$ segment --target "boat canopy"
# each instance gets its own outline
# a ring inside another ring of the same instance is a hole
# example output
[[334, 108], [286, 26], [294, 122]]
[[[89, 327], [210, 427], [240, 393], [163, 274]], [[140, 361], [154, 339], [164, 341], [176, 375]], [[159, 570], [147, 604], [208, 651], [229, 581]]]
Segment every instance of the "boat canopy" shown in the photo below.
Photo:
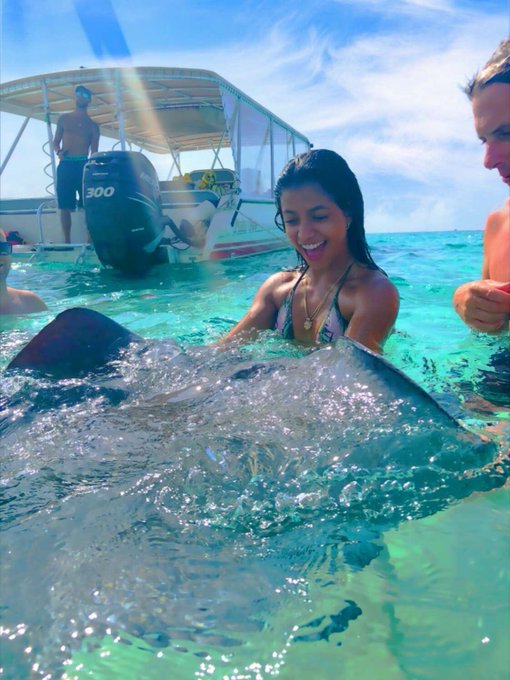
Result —
[[306, 137], [215, 73], [207, 70], [158, 67], [111, 67], [74, 70], [45, 74], [0, 84], [0, 111], [43, 121], [49, 126], [56, 123], [61, 114], [74, 110], [76, 85], [84, 85], [93, 93], [88, 113], [100, 126], [102, 136], [118, 140], [122, 150], [136, 146], [141, 150], [162, 154], [170, 154], [177, 160], [182, 152], [207, 150], [215, 152], [230, 146], [235, 168], [240, 178], [252, 186], [249, 190], [259, 194], [272, 193], [274, 177], [294, 154], [308, 150], [311, 145]]
[[[45, 74], [0, 84], [0, 111], [21, 115], [47, 122], [48, 114], [52, 123], [56, 123], [59, 116], [74, 109], [76, 85], [83, 84], [94, 94], [88, 112], [100, 126], [102, 135], [120, 140], [124, 135], [125, 140], [146, 150], [157, 153], [168, 153], [169, 148], [183, 150], [200, 150], [219, 146], [225, 134], [226, 120], [225, 97], [272, 121], [300, 141], [302, 146], [309, 146], [308, 140], [269, 111], [215, 73], [204, 70], [157, 67], [81, 69]], [[245, 144], [256, 140], [245, 138]], [[257, 135], [256, 125], [252, 134]]]

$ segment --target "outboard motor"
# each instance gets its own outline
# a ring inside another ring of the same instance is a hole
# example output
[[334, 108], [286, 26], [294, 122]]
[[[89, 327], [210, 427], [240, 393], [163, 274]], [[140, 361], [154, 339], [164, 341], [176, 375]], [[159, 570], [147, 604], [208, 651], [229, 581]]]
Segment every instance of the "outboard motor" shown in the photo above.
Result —
[[156, 260], [156, 251], [161, 240], [164, 229], [158, 178], [155, 169], [151, 163], [142, 153], [127, 151], [107, 151], [93, 154], [84, 169], [83, 192], [86, 224], [99, 259], [104, 265], [112, 267], [126, 274], [144, 275]]

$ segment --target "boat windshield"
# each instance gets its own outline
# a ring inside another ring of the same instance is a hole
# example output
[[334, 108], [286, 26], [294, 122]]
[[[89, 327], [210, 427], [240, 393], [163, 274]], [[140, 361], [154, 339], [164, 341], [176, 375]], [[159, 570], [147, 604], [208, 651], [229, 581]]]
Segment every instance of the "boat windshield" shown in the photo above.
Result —
[[285, 128], [265, 111], [241, 99], [222, 87], [221, 92], [233, 155], [243, 189], [243, 193], [258, 196], [273, 196], [275, 180], [285, 165], [294, 155], [309, 150], [308, 140], [289, 128]]

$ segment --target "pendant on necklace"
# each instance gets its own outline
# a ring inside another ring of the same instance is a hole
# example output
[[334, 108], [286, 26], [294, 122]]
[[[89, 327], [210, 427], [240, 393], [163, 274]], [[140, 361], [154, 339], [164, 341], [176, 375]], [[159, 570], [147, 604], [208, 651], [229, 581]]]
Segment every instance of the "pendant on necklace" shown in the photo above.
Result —
[[308, 316], [305, 320], [303, 325], [305, 330], [309, 330], [312, 328], [313, 322]]

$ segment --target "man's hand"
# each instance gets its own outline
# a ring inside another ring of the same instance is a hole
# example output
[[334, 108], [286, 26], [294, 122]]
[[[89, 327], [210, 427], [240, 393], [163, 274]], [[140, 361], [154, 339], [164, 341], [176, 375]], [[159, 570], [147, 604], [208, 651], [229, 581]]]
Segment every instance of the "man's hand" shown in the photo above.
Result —
[[453, 299], [454, 308], [465, 323], [477, 330], [490, 333], [498, 332], [506, 327], [510, 313], [510, 284], [486, 279], [466, 283], [459, 287], [455, 292]]

